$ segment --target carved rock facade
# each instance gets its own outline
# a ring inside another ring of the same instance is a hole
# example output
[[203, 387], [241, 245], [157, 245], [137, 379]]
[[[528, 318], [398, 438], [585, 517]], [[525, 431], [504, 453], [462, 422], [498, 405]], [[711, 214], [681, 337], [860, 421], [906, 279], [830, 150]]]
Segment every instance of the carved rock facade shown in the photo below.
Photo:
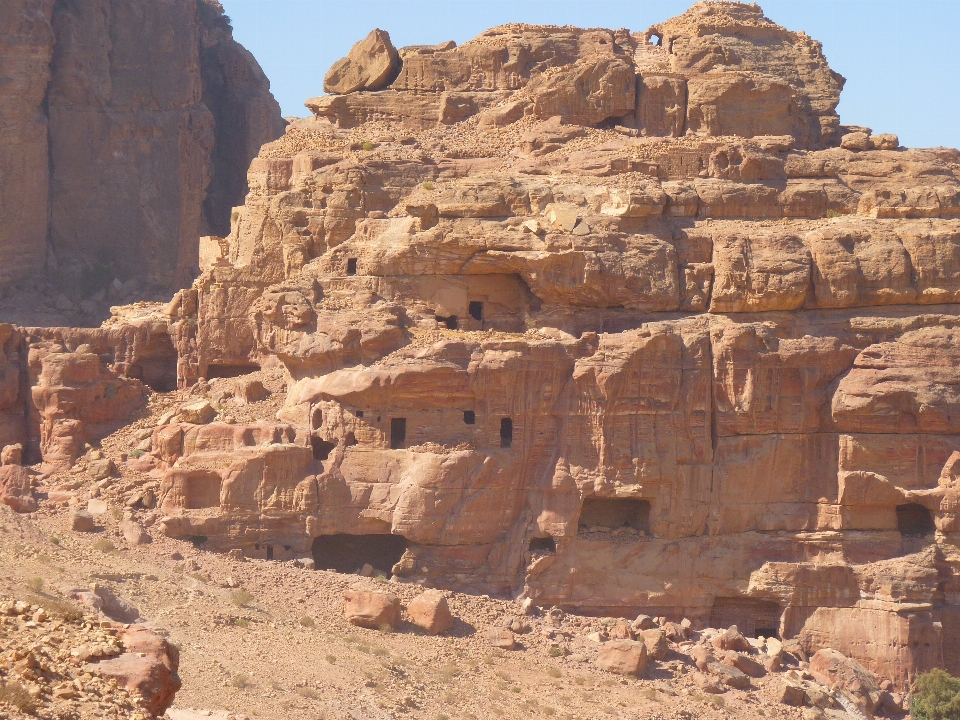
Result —
[[[310, 100], [316, 118], [295, 123], [251, 164], [248, 199], [192, 288], [180, 292], [152, 325], [174, 348], [180, 387], [281, 361], [290, 380], [279, 416], [248, 425], [171, 423], [155, 429], [151, 451], [165, 472], [159, 500], [170, 536], [207, 538], [208, 547], [280, 559], [313, 553], [317, 567], [354, 571], [364, 564], [433, 586], [525, 595], [537, 604], [605, 614], [685, 617], [758, 635], [798, 638], [808, 655], [831, 646], [902, 687], [920, 670], [939, 664], [960, 672], [960, 555], [957, 550], [960, 465], [960, 151], [899, 149], [895, 138], [841, 126], [835, 112], [842, 83], [811, 38], [776, 26], [754, 5], [706, 2], [644, 33], [523, 26], [497, 27], [469, 43], [399, 49], [401, 68], [390, 88]], [[118, 319], [114, 332], [131, 333], [129, 364], [158, 351]], [[858, 150], [840, 146], [843, 136], [856, 134]]]

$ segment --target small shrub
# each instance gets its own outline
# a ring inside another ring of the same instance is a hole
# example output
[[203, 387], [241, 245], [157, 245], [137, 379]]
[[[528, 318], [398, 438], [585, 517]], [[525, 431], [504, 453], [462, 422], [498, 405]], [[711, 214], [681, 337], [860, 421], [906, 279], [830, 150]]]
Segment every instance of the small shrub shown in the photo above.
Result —
[[230, 685], [237, 689], [243, 689], [249, 686], [249, 679], [246, 675], [242, 674], [238, 674], [230, 680]]
[[547, 672], [549, 676], [555, 678], [559, 678], [562, 676], [562, 672], [558, 668], [550, 667]]
[[361, 147], [365, 151], [372, 151], [375, 147], [373, 143], [369, 141], [364, 141], [366, 142], [363, 142]]
[[240, 617], [233, 620], [233, 625], [237, 627], [245, 629], [249, 627], [250, 624], [248, 620], [245, 618]]
[[960, 679], [954, 677], [940, 669], [934, 669], [928, 672], [919, 674], [914, 683], [911, 704], [911, 712], [915, 720], [953, 720], [960, 717]]
[[393, 632], [393, 627], [389, 624], [385, 623], [385, 624], [380, 625], [379, 629], [380, 633], [389, 634]]
[[141, 458], [145, 453], [146, 452], [140, 449], [135, 449], [130, 453], [130, 457], [137, 459]]
[[304, 616], [299, 619], [299, 624], [303, 627], [308, 628], [312, 628], [315, 626], [315, 622], [313, 618], [309, 616]]
[[436, 720], [450, 720], [449, 716], [443, 713], [440, 713], [436, 715]]
[[116, 546], [110, 541], [105, 539], [99, 539], [94, 542], [92, 547], [96, 550], [102, 553], [106, 554], [114, 552], [116, 550]]
[[431, 181], [427, 181], [423, 183], [422, 187], [426, 190], [431, 191], [435, 189], [435, 185], [436, 184]]
[[337, 658], [336, 656], [332, 654], [327, 654], [326, 657], [327, 662], [331, 664], [335, 664], [337, 662]]
[[36, 711], [36, 705], [33, 698], [24, 687], [17, 682], [8, 682], [0, 685], [0, 702], [6, 703], [13, 706], [23, 713], [32, 714]]
[[520, 687], [516, 686], [510, 688], [511, 692], [518, 694], [522, 691]]
[[32, 577], [27, 580], [25, 584], [28, 588], [36, 593], [40, 593], [43, 589], [45, 584], [45, 580], [41, 577]]
[[826, 218], [830, 219], [835, 218], [841, 217], [843, 215], [837, 211], [829, 208], [826, 212]]
[[561, 648], [557, 647], [549, 648], [549, 655], [552, 657], [559, 657], [564, 654]]
[[59, 546], [61, 542], [61, 538], [60, 537], [56, 535], [52, 535], [50, 538], [50, 542], [55, 545]]
[[320, 694], [315, 688], [305, 686], [296, 688], [295, 692], [300, 696], [308, 699], [317, 700], [321, 698]]
[[77, 606], [68, 602], [55, 599], [48, 599], [44, 601], [44, 608], [51, 617], [57, 617], [67, 622], [77, 622], [83, 619], [84, 615], [82, 610]]
[[646, 687], [641, 690], [640, 695], [646, 699], [652, 701], [658, 701], [657, 689], [653, 687]]
[[440, 677], [447, 682], [451, 681], [460, 674], [460, 670], [457, 665], [453, 663], [449, 663], [440, 669]]
[[239, 588], [232, 591], [231, 592], [229, 597], [232, 604], [238, 607], [244, 607], [251, 603], [254, 598], [253, 594], [245, 589]]

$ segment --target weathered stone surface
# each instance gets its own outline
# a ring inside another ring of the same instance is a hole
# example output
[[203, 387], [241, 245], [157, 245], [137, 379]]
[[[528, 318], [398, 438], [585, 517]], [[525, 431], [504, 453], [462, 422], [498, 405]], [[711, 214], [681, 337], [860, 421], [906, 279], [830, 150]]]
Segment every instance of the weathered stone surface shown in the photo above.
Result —
[[8, 464], [0, 467], [0, 502], [11, 507], [14, 511], [23, 513], [34, 512], [37, 508], [37, 501], [34, 491], [34, 476], [27, 468], [13, 464]]
[[881, 692], [875, 676], [855, 660], [847, 657], [836, 650], [825, 648], [817, 651], [810, 659], [810, 672], [819, 677], [825, 685], [831, 686], [837, 683], [841, 689], [852, 694], [860, 700], [869, 713], [873, 713], [880, 704]]
[[414, 598], [408, 605], [406, 609], [411, 622], [421, 627], [433, 635], [440, 634], [452, 628], [455, 623], [446, 599], [440, 590], [428, 590]]
[[644, 673], [647, 663], [647, 649], [644, 643], [627, 640], [613, 640], [603, 645], [596, 659], [595, 663], [598, 668], [614, 673], [639, 677]]
[[144, 700], [144, 706], [149, 712], [159, 715], [172, 705], [176, 694], [182, 684], [178, 674], [179, 664], [179, 650], [164, 638], [141, 626], [133, 626], [120, 632], [119, 637], [127, 651], [119, 656], [83, 666], [88, 671], [92, 671], [103, 677], [115, 680], [130, 692], [139, 694]]
[[389, 593], [373, 591], [349, 590], [344, 592], [344, 618], [351, 624], [367, 628], [378, 629], [386, 625], [395, 628], [399, 626], [400, 614], [400, 601], [396, 596]]
[[345, 94], [362, 90], [381, 90], [390, 84], [400, 69], [401, 64], [399, 54], [391, 42], [389, 34], [379, 29], [374, 29], [365, 39], [355, 44], [346, 57], [336, 62], [329, 70], [324, 79], [324, 91], [333, 94]]
[[79, 532], [93, 532], [96, 528], [96, 522], [91, 514], [85, 511], [75, 509], [70, 511], [69, 524], [72, 531]]

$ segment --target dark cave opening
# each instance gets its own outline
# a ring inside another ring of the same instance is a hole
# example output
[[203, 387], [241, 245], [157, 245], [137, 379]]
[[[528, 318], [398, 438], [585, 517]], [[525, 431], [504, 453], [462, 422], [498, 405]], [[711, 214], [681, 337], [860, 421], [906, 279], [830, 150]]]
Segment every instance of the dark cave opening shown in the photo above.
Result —
[[732, 597], [716, 597], [711, 608], [710, 623], [711, 627], [725, 629], [734, 624], [745, 637], [779, 637], [779, 631], [783, 610], [777, 602], [752, 598]]
[[556, 553], [556, 543], [553, 537], [548, 536], [546, 537], [535, 537], [530, 539], [528, 548], [531, 553], [544, 555]]
[[896, 507], [897, 527], [901, 535], [909, 537], [922, 537], [935, 533], [936, 527], [930, 510], [917, 503], [903, 504]]
[[408, 542], [403, 536], [387, 534], [355, 535], [347, 534], [334, 534], [315, 537], [312, 546], [312, 554], [317, 570], [334, 570], [341, 573], [354, 573], [366, 564], [389, 575], [392, 571], [392, 567], [399, 561], [407, 548]]
[[216, 379], [225, 379], [234, 378], [260, 371], [260, 366], [255, 364], [209, 364], [205, 377], [207, 380]]

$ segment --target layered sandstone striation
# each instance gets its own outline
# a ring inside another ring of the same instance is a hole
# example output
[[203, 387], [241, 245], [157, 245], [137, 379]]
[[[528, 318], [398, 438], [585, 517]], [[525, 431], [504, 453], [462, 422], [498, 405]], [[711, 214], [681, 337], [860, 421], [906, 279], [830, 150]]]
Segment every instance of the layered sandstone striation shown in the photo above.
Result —
[[0, 232], [0, 287], [41, 275], [45, 270], [72, 283], [82, 299], [94, 295], [116, 277], [174, 289], [190, 282], [196, 274], [198, 236], [227, 230], [232, 207], [243, 202], [246, 166], [263, 144], [282, 135], [284, 123], [266, 79], [252, 55], [232, 39], [229, 22], [217, 0], [178, 0], [159, 4], [142, 0], [107, 0], [85, 3], [45, 0], [16, 0], [0, 9], [0, 130], [2, 134], [0, 211], [5, 226]]
[[[152, 358], [197, 395], [235, 375], [280, 368], [288, 381], [282, 409], [247, 422], [221, 416], [204, 424], [166, 415], [148, 442], [164, 532], [176, 538], [205, 538], [206, 547], [277, 559], [312, 557], [320, 569], [384, 571], [401, 580], [486, 593], [521, 594], [537, 605], [619, 616], [651, 615], [794, 640], [801, 655], [832, 647], [902, 688], [920, 670], [939, 665], [960, 672], [957, 545], [960, 353], [960, 151], [901, 149], [895, 137], [841, 125], [835, 112], [843, 79], [829, 69], [818, 42], [773, 24], [756, 5], [706, 2], [643, 33], [510, 24], [488, 31], [469, 43], [400, 48], [400, 67], [390, 84], [310, 100], [314, 118], [296, 122], [252, 162], [250, 191], [227, 236], [206, 248], [204, 273], [166, 307], [123, 311], [97, 337], [127, 337], [124, 353], [94, 350], [104, 373], [144, 379]], [[41, 343], [58, 342], [77, 365], [89, 362], [90, 332], [10, 329], [6, 362], [24, 379]], [[365, 80], [389, 52], [386, 33], [374, 34], [338, 65], [337, 77]], [[53, 369], [36, 376], [52, 387]]]

